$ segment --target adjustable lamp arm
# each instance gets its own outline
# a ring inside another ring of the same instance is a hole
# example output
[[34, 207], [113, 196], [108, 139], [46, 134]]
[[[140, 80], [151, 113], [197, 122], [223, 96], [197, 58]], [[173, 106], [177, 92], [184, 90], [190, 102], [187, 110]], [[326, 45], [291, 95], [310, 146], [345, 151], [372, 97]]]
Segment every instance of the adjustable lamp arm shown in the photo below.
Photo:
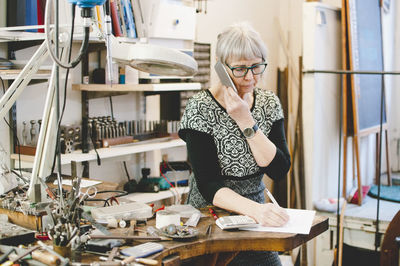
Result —
[[34, 75], [38, 70], [40, 66], [46, 59], [48, 55], [48, 50], [44, 41], [39, 48], [20, 73], [6, 92], [0, 99], [0, 119], [2, 119], [6, 114], [29, 83]]

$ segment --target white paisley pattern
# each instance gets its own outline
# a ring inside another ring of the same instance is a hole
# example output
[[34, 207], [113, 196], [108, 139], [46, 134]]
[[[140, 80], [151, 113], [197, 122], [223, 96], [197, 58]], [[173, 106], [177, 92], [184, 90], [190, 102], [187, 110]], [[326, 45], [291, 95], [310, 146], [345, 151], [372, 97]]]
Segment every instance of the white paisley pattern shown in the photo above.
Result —
[[[231, 118], [223, 107], [219, 105], [209, 91], [201, 91], [192, 97], [188, 102], [180, 124], [180, 130], [189, 129], [198, 131], [209, 134], [213, 137], [217, 150], [222, 176], [237, 177], [245, 177], [259, 172], [259, 168], [251, 152], [249, 145], [235, 121]], [[273, 123], [278, 120], [283, 118], [283, 113], [279, 99], [273, 92], [255, 88], [255, 103], [251, 112], [254, 119], [265, 135], [268, 136]]]

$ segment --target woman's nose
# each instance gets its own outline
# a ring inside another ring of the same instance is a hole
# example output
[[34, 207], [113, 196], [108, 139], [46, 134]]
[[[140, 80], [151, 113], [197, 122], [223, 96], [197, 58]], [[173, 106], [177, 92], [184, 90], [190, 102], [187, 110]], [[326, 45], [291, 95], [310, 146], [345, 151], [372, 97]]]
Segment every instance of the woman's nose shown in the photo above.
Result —
[[252, 79], [254, 76], [251, 70], [249, 69], [245, 75], [244, 78], [247, 79]]

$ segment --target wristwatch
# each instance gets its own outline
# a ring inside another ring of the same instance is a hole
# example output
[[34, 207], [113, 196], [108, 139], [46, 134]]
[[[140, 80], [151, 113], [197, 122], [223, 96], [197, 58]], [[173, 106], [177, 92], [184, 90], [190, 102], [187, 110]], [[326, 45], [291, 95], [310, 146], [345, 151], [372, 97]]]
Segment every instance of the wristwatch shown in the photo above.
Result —
[[254, 127], [245, 128], [243, 131], [244, 136], [248, 139], [252, 138], [252, 136], [253, 138], [256, 132], [259, 128], [256, 122], [253, 126]]

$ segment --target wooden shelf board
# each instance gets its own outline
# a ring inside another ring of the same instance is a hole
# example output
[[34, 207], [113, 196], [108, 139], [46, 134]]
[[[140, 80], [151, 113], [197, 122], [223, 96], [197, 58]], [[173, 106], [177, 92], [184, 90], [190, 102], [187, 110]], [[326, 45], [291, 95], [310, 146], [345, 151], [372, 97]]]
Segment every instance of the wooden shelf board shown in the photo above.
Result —
[[141, 91], [172, 91], [195, 90], [200, 90], [202, 84], [198, 83], [162, 83], [158, 84], [115, 84], [111, 85], [103, 84], [73, 84], [72, 87], [73, 90], [84, 91], [95, 91], [100, 92], [109, 91], [118, 92]]
[[[4, 70], [0, 70], [0, 77], [4, 80], [11, 80], [16, 79], [22, 70], [20, 69], [8, 69]], [[51, 70], [38, 70], [36, 74], [33, 75], [32, 79], [47, 79], [49, 78], [51, 74]]]
[[[173, 140], [162, 141], [143, 144], [140, 144], [140, 142], [124, 146], [113, 146], [109, 148], [104, 148], [96, 149], [101, 159], [106, 159], [129, 155], [139, 153], [170, 148], [177, 147], [185, 146], [186, 145], [184, 141], [180, 139], [171, 139]], [[88, 161], [93, 161], [97, 160], [96, 154], [93, 149], [88, 153], [83, 153], [79, 150], [69, 154], [62, 154], [61, 159], [61, 164], [66, 165], [71, 163], [71, 161], [81, 162]], [[21, 155], [21, 161], [28, 162], [33, 162], [35, 156]], [[11, 154], [11, 159], [18, 160], [18, 154]]]
[[[24, 162], [33, 163], [34, 161], [34, 156], [30, 155], [26, 155], [22, 154], [20, 155], [21, 157], [21, 161]], [[10, 158], [13, 160], [19, 160], [19, 155], [17, 154], [11, 154]]]

